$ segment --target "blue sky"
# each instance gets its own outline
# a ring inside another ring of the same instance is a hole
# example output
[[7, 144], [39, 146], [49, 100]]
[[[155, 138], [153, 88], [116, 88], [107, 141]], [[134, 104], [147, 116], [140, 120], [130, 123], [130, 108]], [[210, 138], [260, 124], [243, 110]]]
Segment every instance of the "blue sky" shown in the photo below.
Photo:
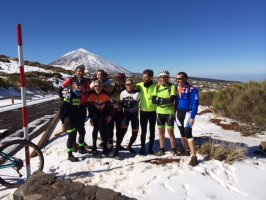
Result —
[[16, 24], [22, 23], [24, 60], [36, 61], [47, 64], [66, 53], [79, 48], [83, 48], [106, 59], [135, 72], [141, 72], [146, 68], [152, 68], [158, 74], [160, 70], [167, 68], [173, 76], [179, 71], [185, 71], [191, 76], [245, 81], [266, 79], [266, 0], [260, 0], [72, 0], [47, 0], [43, 1], [29, 0], [1, 0], [0, 25], [0, 53], [12, 57], [17, 57]]

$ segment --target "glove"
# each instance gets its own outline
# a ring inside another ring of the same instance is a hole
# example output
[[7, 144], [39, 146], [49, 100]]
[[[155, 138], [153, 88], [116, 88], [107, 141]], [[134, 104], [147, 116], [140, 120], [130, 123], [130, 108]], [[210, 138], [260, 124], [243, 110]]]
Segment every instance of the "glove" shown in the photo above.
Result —
[[162, 105], [163, 103], [162, 98], [158, 97], [156, 97], [156, 104], [158, 105]]

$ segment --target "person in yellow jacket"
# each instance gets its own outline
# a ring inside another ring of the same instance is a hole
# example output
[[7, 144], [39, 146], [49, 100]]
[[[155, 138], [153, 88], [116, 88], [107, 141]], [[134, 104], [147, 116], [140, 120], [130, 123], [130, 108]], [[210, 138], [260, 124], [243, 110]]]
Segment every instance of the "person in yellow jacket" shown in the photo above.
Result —
[[175, 119], [174, 114], [175, 110], [176, 89], [175, 85], [169, 82], [170, 73], [166, 70], [164, 70], [160, 72], [159, 77], [159, 83], [156, 87], [156, 91], [155, 89], [152, 98], [152, 102], [157, 105], [156, 108], [157, 120], [157, 124], [159, 132], [160, 151], [156, 153], [155, 152], [155, 156], [161, 156], [165, 154], [165, 130], [166, 128], [170, 139], [171, 147], [172, 148], [171, 152], [172, 156], [177, 154], [175, 137], [174, 132], [174, 121]]
[[156, 84], [153, 81], [153, 70], [149, 69], [145, 69], [143, 72], [143, 82], [138, 83], [136, 86], [140, 93], [140, 115], [141, 135], [141, 148], [139, 153], [140, 155], [144, 155], [146, 154], [145, 150], [145, 146], [148, 121], [149, 123], [149, 130], [150, 132], [148, 153], [150, 154], [154, 154], [153, 147], [155, 136], [156, 115], [156, 105], [152, 103], [152, 96], [156, 88]]

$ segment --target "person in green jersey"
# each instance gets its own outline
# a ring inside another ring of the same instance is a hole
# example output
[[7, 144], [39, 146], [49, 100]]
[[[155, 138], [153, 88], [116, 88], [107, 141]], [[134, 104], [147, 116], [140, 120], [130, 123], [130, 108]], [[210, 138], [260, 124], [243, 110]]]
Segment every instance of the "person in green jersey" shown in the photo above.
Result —
[[176, 144], [174, 132], [174, 110], [176, 94], [176, 89], [175, 85], [169, 82], [169, 72], [166, 70], [164, 70], [160, 72], [159, 77], [159, 82], [152, 96], [152, 102], [158, 106], [156, 106], [157, 120], [157, 124], [159, 132], [160, 151], [155, 154], [157, 156], [161, 156], [165, 154], [165, 124], [169, 135], [172, 150], [171, 151], [171, 155], [176, 155]]
[[150, 154], [154, 154], [153, 147], [155, 136], [156, 111], [156, 105], [152, 103], [152, 96], [156, 88], [156, 84], [153, 81], [153, 70], [147, 69], [143, 71], [143, 82], [141, 82], [136, 85], [138, 90], [140, 91], [140, 115], [141, 135], [141, 149], [139, 153], [141, 155], [145, 155], [145, 145], [147, 129], [148, 122], [149, 122], [149, 126], [150, 134], [149, 140], [150, 140], [148, 152]]

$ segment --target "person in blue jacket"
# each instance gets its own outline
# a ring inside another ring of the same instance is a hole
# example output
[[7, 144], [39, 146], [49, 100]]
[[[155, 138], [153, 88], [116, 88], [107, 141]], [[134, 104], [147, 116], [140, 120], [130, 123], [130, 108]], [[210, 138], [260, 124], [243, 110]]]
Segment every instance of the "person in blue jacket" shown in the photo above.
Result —
[[196, 166], [198, 163], [196, 155], [196, 149], [194, 139], [192, 135], [192, 128], [194, 124], [194, 122], [198, 109], [199, 102], [198, 97], [198, 89], [189, 84], [187, 74], [184, 72], [179, 72], [176, 77], [177, 85], [176, 106], [177, 104], [177, 125], [179, 129], [181, 135], [181, 139], [184, 149], [183, 151], [179, 153], [179, 155], [183, 155], [190, 156], [190, 151], [192, 155], [189, 165], [194, 166]]

